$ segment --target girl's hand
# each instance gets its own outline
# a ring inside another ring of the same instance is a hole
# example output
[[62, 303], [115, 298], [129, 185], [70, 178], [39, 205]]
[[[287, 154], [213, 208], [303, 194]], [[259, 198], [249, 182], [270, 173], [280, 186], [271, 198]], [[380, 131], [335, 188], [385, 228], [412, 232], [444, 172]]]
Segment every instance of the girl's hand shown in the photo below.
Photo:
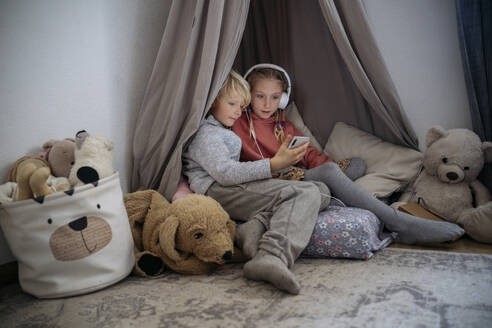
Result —
[[275, 156], [270, 159], [270, 164], [272, 172], [291, 166], [297, 163], [302, 160], [306, 153], [307, 149], [310, 143], [308, 142], [301, 146], [292, 149], [288, 149], [288, 145], [294, 136], [288, 134], [285, 140], [280, 147]]

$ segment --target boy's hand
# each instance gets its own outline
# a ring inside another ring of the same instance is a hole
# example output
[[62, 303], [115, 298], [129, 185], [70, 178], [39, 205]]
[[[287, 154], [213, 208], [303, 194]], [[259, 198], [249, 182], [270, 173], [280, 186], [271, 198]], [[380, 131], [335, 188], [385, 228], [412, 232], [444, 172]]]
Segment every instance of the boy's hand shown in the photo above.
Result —
[[292, 149], [288, 149], [288, 145], [294, 136], [288, 134], [286, 138], [277, 152], [274, 157], [270, 159], [270, 164], [272, 172], [288, 167], [297, 163], [302, 160], [306, 153], [307, 149], [310, 143], [308, 142], [301, 146]]

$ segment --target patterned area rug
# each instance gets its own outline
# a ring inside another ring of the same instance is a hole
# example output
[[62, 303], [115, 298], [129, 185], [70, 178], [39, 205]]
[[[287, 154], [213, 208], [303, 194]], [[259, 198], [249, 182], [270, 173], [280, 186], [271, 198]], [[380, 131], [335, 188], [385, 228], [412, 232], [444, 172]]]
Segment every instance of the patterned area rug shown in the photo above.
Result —
[[115, 285], [91, 294], [63, 299], [39, 300], [22, 292], [17, 283], [0, 288], [0, 326], [7, 327], [229, 327], [481, 327], [491, 326], [492, 318], [492, 256], [488, 255], [397, 249], [384, 249], [367, 261], [331, 259], [299, 259], [293, 269], [302, 286], [301, 295], [293, 296], [284, 293], [265, 283], [246, 280], [242, 275], [241, 264], [228, 265], [209, 275], [197, 276], [186, 276], [170, 272], [153, 279], [130, 277]]

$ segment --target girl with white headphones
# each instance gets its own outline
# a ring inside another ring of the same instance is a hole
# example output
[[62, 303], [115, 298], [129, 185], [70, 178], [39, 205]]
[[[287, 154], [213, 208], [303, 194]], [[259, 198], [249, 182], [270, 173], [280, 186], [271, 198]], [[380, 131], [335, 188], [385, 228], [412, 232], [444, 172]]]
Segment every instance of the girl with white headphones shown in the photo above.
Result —
[[[248, 70], [245, 76], [250, 85], [251, 93], [251, 108], [242, 114], [241, 118], [236, 121], [232, 129], [242, 140], [241, 161], [259, 160], [263, 158], [271, 158], [282, 147], [286, 147], [286, 142], [294, 135], [303, 135], [284, 116], [283, 110], [287, 105], [291, 90], [290, 76], [281, 67], [271, 64], [258, 64]], [[328, 156], [318, 153], [315, 147], [308, 147], [300, 163], [308, 169], [293, 173], [286, 177], [297, 180], [316, 181], [323, 182], [337, 198], [349, 206], [361, 208], [371, 211], [383, 222], [388, 230], [398, 233], [398, 241], [407, 244], [426, 244], [457, 240], [465, 232], [457, 225], [452, 223], [432, 221], [419, 218], [396, 210], [375, 198], [349, 179], [342, 171]], [[255, 247], [254, 240], [250, 239], [247, 246], [251, 248]], [[250, 227], [255, 226], [249, 222]]]
[[[286, 119], [284, 111], [288, 104], [291, 91], [291, 81], [289, 76], [283, 68], [273, 64], [263, 63], [251, 67], [244, 76], [250, 84], [252, 97], [251, 105], [233, 127], [233, 131], [241, 137], [243, 144], [241, 158], [247, 161], [273, 157], [277, 152], [281, 144], [288, 138], [290, 142], [290, 136], [302, 136], [302, 134], [290, 121]], [[299, 164], [308, 169], [333, 161], [327, 154], [319, 154], [317, 148], [304, 145], [305, 151], [301, 158]], [[365, 173], [365, 163], [359, 158], [343, 160], [336, 162], [351, 180], [355, 180]], [[299, 180], [303, 178], [303, 170], [293, 166], [289, 171], [283, 171], [280, 178]]]

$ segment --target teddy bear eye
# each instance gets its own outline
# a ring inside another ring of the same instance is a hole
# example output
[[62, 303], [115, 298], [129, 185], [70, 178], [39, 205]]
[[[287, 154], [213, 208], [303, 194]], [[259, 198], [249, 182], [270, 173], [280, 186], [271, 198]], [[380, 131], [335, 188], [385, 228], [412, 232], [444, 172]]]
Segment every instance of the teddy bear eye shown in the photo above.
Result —
[[72, 167], [74, 165], [74, 161], [72, 161], [71, 163]]
[[52, 224], [52, 220], [50, 217], [47, 221], [48, 224]]
[[464, 170], [468, 170], [471, 168], [469, 166], [465, 166], [464, 169]]
[[199, 232], [200, 233], [195, 233], [194, 236], [195, 239], [199, 239], [203, 237], [203, 233]]
[[448, 160], [445, 156], [443, 159], [442, 157], [442, 162], [446, 164], [448, 161]]

